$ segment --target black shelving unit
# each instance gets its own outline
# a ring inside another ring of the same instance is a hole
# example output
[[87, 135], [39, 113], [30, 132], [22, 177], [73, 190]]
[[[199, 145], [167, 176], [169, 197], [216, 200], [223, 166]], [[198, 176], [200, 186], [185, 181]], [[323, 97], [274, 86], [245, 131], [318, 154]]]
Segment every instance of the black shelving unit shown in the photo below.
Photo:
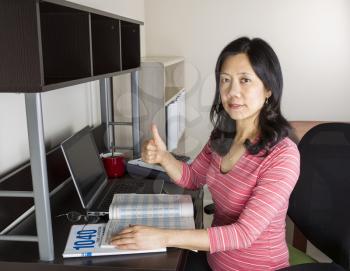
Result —
[[[0, 235], [0, 241], [38, 242], [40, 260], [51, 262], [54, 258], [54, 253], [47, 171], [41, 96], [41, 92], [47, 91], [100, 79], [101, 103], [101, 119], [108, 135], [110, 134], [111, 110], [111, 77], [123, 73], [131, 73], [131, 85], [133, 108], [133, 116], [138, 120], [138, 72], [140, 64], [140, 26], [141, 22], [76, 4], [62, 0], [0, 0], [0, 92], [25, 93], [25, 99], [33, 191], [0, 191], [0, 197], [20, 197], [30, 201], [34, 200], [36, 218], [37, 236], [7, 234], [29, 214], [23, 214], [16, 223], [11, 223]], [[139, 151], [139, 125], [136, 121], [133, 126], [134, 153]]]
[[36, 93], [101, 79], [127, 72], [140, 66], [140, 26], [142, 22], [90, 8], [62, 0], [1, 0], [0, 8], [0, 92]]

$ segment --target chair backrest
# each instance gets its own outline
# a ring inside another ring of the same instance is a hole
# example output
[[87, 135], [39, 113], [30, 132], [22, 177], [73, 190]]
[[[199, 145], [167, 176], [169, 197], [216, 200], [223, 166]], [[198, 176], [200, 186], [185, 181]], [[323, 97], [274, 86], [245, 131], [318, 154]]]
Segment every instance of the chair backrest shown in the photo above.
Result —
[[335, 262], [346, 268], [350, 268], [350, 124], [340, 123], [325, 123], [314, 127], [306, 133], [299, 143], [298, 147], [300, 152], [301, 159], [300, 176], [295, 188], [291, 196], [288, 214], [293, 221], [306, 237], [312, 243]]

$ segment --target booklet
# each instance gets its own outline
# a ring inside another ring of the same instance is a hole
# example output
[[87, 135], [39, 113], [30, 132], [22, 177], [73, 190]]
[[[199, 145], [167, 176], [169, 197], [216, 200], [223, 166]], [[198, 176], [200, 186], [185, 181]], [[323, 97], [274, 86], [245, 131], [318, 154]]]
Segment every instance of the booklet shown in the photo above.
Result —
[[190, 195], [148, 194], [115, 194], [109, 209], [109, 220], [107, 224], [94, 224], [72, 225], [65, 249], [63, 253], [63, 258], [115, 255], [143, 253], [160, 252], [166, 251], [166, 248], [160, 248], [148, 250], [122, 250], [110, 245], [111, 237], [130, 225], [147, 225], [161, 228], [176, 229], [195, 229], [193, 214], [193, 203]]
[[162, 194], [115, 194], [109, 209], [109, 220], [106, 226], [105, 234], [103, 236], [101, 244], [101, 248], [109, 248], [113, 247], [110, 243], [111, 238], [123, 229], [132, 225], [144, 225], [170, 229], [195, 229], [193, 206], [192, 200], [190, 195], [186, 195], [180, 194], [176, 195]]
[[101, 244], [102, 237], [104, 233], [106, 224], [84, 224], [82, 225], [73, 225], [71, 228], [65, 249], [63, 253], [63, 258], [82, 257], [98, 256], [113, 255], [118, 255], [136, 253], [145, 253], [154, 252], [165, 251], [165, 249], [161, 250], [136, 250], [130, 251], [117, 249], [116, 247], [112, 247], [106, 248], [100, 246]]

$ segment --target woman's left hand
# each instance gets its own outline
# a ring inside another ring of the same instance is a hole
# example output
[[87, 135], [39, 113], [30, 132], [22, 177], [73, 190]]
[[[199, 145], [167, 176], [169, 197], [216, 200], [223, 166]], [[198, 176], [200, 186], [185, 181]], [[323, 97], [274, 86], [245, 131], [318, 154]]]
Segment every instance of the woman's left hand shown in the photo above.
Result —
[[116, 235], [111, 238], [111, 244], [115, 246], [120, 249], [130, 249], [141, 250], [162, 248], [166, 247], [166, 234], [167, 230], [153, 227], [145, 226], [141, 226], [135, 225], [137, 226], [131, 226], [123, 230]]

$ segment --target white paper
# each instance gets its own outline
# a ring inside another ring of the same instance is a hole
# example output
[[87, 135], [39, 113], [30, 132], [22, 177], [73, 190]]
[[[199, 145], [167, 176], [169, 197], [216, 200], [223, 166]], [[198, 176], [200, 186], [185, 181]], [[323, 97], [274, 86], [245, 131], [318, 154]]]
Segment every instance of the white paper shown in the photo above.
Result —
[[178, 102], [174, 101], [167, 106], [167, 148], [170, 152], [177, 148], [179, 136], [178, 134], [179, 128], [179, 121]]

